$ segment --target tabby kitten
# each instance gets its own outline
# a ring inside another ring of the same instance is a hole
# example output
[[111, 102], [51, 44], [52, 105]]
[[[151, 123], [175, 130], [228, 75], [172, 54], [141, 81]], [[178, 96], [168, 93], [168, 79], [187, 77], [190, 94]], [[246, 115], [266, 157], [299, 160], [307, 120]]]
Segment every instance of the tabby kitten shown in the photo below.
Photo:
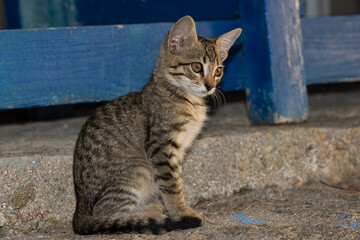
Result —
[[186, 15], [175, 23], [163, 41], [159, 58], [157, 64], [149, 81], [140, 92], [130, 93], [99, 107], [82, 128], [75, 147], [73, 168], [76, 199], [76, 209], [73, 219], [73, 230], [79, 234], [86, 234], [120, 232], [151, 232], [155, 234], [167, 231], [197, 227], [201, 225], [202, 219], [198, 212], [185, 205], [181, 177], [181, 165], [186, 151], [201, 130], [206, 114], [205, 97], [214, 93], [216, 87], [223, 75], [223, 62], [226, 58], [228, 50], [241, 33], [239, 28], [229, 32], [217, 38], [207, 39], [197, 35], [193, 19]]

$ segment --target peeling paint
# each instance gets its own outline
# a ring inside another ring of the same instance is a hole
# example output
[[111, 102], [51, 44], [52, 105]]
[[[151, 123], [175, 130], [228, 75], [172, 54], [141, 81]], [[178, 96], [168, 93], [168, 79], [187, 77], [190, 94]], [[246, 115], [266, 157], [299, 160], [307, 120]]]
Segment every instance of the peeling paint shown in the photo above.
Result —
[[69, 95], [66, 95], [65, 98], [65, 103], [71, 103], [71, 99]]
[[274, 123], [278, 124], [281, 123], [297, 123], [302, 122], [306, 120], [307, 120], [308, 116], [307, 112], [306, 114], [305, 112], [304, 115], [298, 118], [292, 118], [286, 117], [282, 115], [279, 115], [276, 111], [274, 114]]
[[341, 223], [336, 225], [337, 226], [342, 226], [350, 228], [356, 230], [360, 230], [360, 223], [357, 218], [351, 217], [353, 218], [348, 219], [350, 218], [344, 218], [338, 221]]
[[256, 225], [265, 223], [269, 223], [266, 221], [259, 221], [254, 219], [248, 218], [247, 218], [245, 213], [241, 212], [239, 212], [239, 213], [227, 216], [231, 218], [239, 219], [242, 221], [240, 222], [235, 222], [238, 224], [245, 224]]
[[354, 77], [352, 78], [342, 78], [341, 81], [346, 82], [353, 82], [360, 81], [360, 77]]
[[[307, 117], [308, 113], [306, 89], [306, 83], [302, 50], [302, 39], [299, 13], [299, 3], [295, 0], [265, 0], [263, 8], [257, 6], [255, 2], [251, 1], [243, 1], [243, 3], [249, 11], [244, 11], [240, 9], [240, 13], [243, 17], [244, 21], [259, 29], [259, 31], [249, 32], [244, 37], [244, 63], [245, 68], [246, 88], [251, 89], [251, 93], [246, 92], [248, 101], [253, 100], [249, 107], [249, 116], [252, 124], [272, 124], [296, 122], [303, 122]], [[260, 16], [264, 16], [264, 23], [262, 18], [252, 18], [255, 13]], [[253, 47], [253, 39], [258, 39], [256, 47]], [[252, 47], [249, 49], [245, 48], [250, 42]], [[263, 61], [259, 63], [259, 56], [262, 56]], [[266, 30], [261, 26], [266, 25]]]

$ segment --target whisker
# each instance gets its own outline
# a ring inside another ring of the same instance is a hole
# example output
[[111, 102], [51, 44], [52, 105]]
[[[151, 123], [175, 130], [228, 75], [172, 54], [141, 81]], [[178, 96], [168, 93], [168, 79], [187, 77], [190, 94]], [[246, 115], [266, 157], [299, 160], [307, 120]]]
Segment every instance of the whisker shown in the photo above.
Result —
[[208, 101], [210, 106], [215, 109], [216, 99], [215, 100], [216, 96], [215, 98], [215, 93], [207, 96], [206, 97], [207, 101]]
[[218, 109], [219, 105], [218, 107], [218, 97], [216, 91], [213, 93], [214, 105], [213, 106], [215, 110]]
[[222, 107], [222, 102], [223, 104], [221, 96], [218, 91], [214, 91], [216, 92], [217, 99], [219, 100], [217, 100], [218, 104], [218, 108]]
[[223, 92], [217, 89], [216, 89], [218, 94], [221, 96], [222, 100], [222, 104], [225, 105], [226, 104], [226, 100], [225, 96]]
[[214, 93], [216, 96], [218, 104], [217, 108], [219, 108], [223, 106], [226, 102], [226, 100], [224, 94], [218, 89], [216, 89]]
[[217, 94], [219, 99], [218, 103], [219, 101], [219, 108], [223, 106], [224, 104], [222, 97], [220, 93], [221, 92], [217, 92]]
[[208, 98], [211, 102], [211, 106], [212, 106], [214, 110], [218, 109], [223, 106], [226, 101], [226, 100], [223, 94], [220, 90], [216, 89], [215, 88], [215, 92]]

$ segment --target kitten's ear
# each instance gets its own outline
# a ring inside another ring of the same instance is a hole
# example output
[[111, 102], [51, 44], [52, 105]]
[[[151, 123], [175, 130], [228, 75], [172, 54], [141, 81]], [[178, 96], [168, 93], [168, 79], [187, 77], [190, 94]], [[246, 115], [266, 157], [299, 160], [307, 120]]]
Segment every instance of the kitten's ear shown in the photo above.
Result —
[[179, 54], [183, 49], [191, 47], [195, 44], [197, 40], [197, 36], [196, 31], [194, 20], [189, 16], [184, 16], [175, 23], [172, 27], [168, 35], [168, 48], [171, 54]]
[[220, 49], [220, 53], [222, 61], [223, 61], [227, 58], [228, 52], [230, 48], [238, 37], [239, 37], [242, 31], [242, 29], [241, 28], [237, 28], [225, 34], [224, 34], [217, 38], [216, 43], [219, 49]]

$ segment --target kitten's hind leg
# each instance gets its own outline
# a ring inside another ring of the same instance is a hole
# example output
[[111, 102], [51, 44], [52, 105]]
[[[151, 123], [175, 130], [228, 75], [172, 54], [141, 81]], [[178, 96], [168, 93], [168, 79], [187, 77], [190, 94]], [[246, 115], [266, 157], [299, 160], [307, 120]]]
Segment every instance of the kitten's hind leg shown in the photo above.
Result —
[[145, 208], [144, 213], [149, 213], [150, 215], [152, 214], [159, 217], [167, 217], [166, 212], [167, 212], [165, 206], [159, 201], [160, 202], [156, 202], [148, 204]]
[[150, 219], [148, 218], [156, 219], [160, 219], [168, 217], [161, 211], [160, 212], [158, 208], [153, 208], [149, 206], [150, 207], [146, 209], [146, 211], [139, 212], [131, 214], [134, 216], [137, 216], [139, 218]]

